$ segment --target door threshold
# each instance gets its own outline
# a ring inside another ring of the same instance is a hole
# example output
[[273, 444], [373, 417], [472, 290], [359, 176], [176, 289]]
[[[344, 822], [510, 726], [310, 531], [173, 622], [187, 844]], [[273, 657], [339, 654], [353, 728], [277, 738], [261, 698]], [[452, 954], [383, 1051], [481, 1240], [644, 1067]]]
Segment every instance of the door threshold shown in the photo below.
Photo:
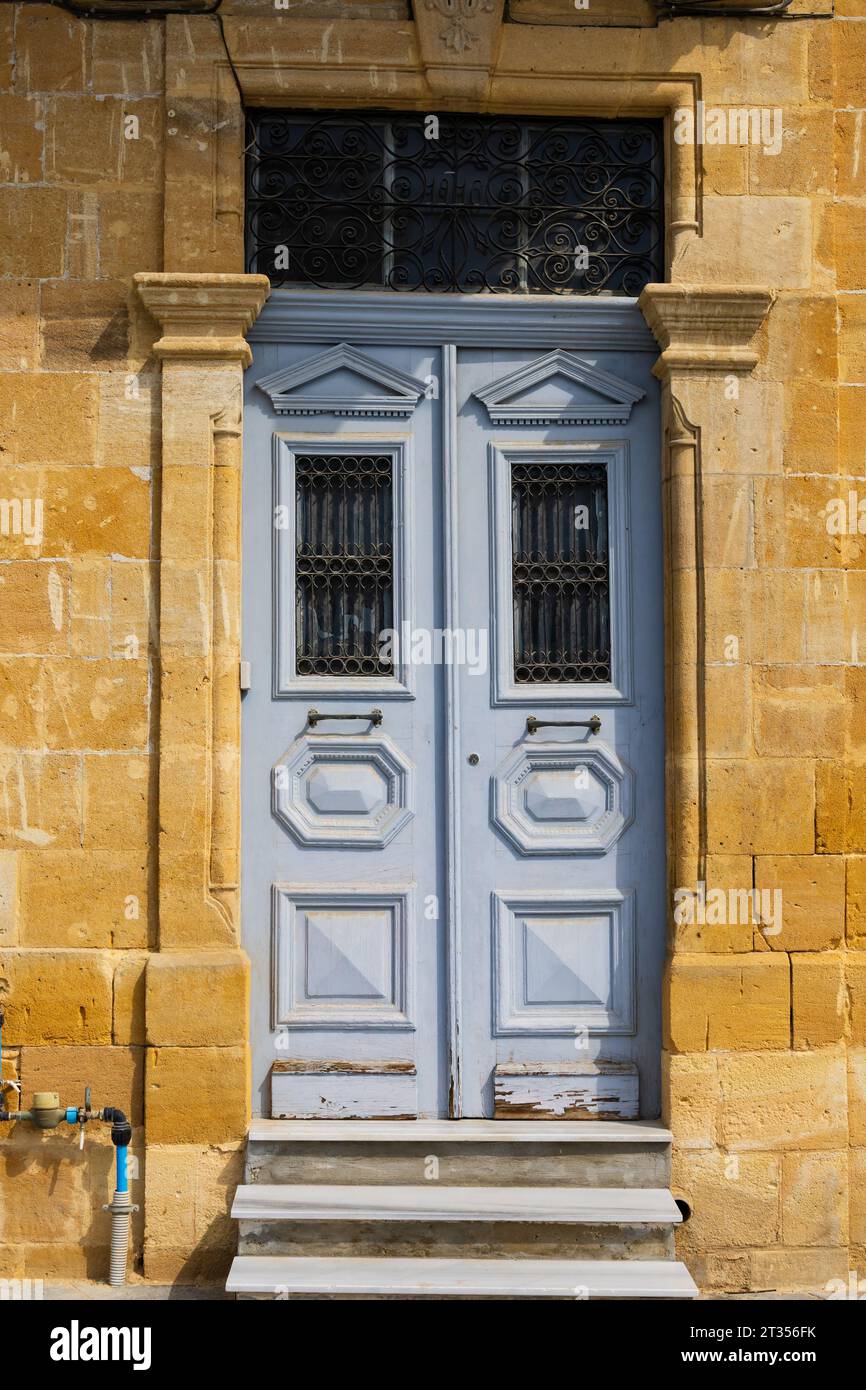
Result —
[[401, 1120], [311, 1120], [253, 1119], [248, 1132], [250, 1142], [410, 1142], [557, 1143], [641, 1143], [668, 1144], [672, 1142], [672, 1132], [657, 1121], [637, 1120], [607, 1121], [580, 1120], [566, 1121], [541, 1120], [435, 1119]]

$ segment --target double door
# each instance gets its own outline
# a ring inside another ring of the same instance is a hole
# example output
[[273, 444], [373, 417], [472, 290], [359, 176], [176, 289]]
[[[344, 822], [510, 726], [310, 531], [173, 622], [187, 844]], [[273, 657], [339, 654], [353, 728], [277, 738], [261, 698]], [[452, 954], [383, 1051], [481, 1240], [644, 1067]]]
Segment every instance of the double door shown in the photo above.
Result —
[[243, 705], [243, 921], [253, 972], [254, 1109], [260, 1114], [306, 1118], [654, 1115], [658, 1106], [660, 981], [664, 936], [662, 577], [657, 397], [649, 353], [445, 344], [365, 342], [361, 326], [348, 342], [260, 342], [247, 377], [244, 497], [244, 652], [252, 677]]

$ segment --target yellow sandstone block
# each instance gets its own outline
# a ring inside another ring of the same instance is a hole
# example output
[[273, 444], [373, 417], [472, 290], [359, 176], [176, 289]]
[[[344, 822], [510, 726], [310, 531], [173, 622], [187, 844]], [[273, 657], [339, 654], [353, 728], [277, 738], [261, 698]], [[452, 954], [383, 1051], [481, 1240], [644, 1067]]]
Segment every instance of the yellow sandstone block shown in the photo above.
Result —
[[710, 1249], [722, 1245], [728, 1248], [743, 1248], [771, 1244], [779, 1237], [780, 1158], [769, 1154], [681, 1153], [675, 1151], [672, 1178], [672, 1189], [676, 1197], [684, 1197], [692, 1207], [692, 1216], [682, 1232], [680, 1246], [687, 1259], [689, 1251]]
[[669, 980], [665, 1003], [666, 1025], [665, 1031], [672, 1049], [677, 1052], [688, 1052], [787, 1047], [790, 1035], [790, 1001], [788, 960], [768, 954], [719, 955], [677, 953], [669, 963]]
[[825, 951], [791, 954], [793, 1018], [793, 1044], [795, 1048], [809, 1049], [835, 1043], [843, 1038], [845, 1030], [845, 957], [842, 953]]
[[113, 949], [148, 947], [148, 853], [145, 847], [136, 850], [44, 850], [26, 855], [22, 866], [21, 913], [23, 944], [36, 947], [83, 947]]
[[157, 790], [149, 784], [155, 771], [146, 758], [108, 754], [104, 755], [86, 755], [83, 759], [84, 785], [84, 827], [83, 844], [85, 849], [132, 849], [147, 846], [149, 830], [149, 799]]
[[245, 1047], [184, 1047], [147, 1048], [145, 1098], [148, 1141], [154, 1143], [221, 1143], [244, 1138], [250, 1110], [248, 1058]]
[[84, 21], [47, 4], [33, 4], [22, 7], [18, 13], [15, 33], [17, 58], [22, 82], [30, 93], [83, 90], [85, 79], [85, 45], [88, 26]]
[[846, 1146], [848, 1134], [846, 1063], [844, 1047], [810, 1052], [775, 1051], [733, 1052], [719, 1059], [721, 1092], [719, 1131], [721, 1145], [732, 1151], [754, 1151], [837, 1150]]
[[82, 805], [81, 800], [81, 760], [78, 755], [66, 754], [17, 753], [0, 751], [0, 844], [40, 850], [50, 847], [79, 847], [81, 840]]
[[91, 1045], [111, 1042], [112, 986], [113, 969], [109, 958], [103, 954], [77, 950], [4, 950], [0, 955], [0, 988], [6, 1008], [4, 1042], [14, 1045], [58, 1043]]
[[834, 1287], [847, 1287], [848, 1275], [848, 1258], [845, 1249], [785, 1249], [776, 1247], [766, 1250], [755, 1250], [752, 1259], [751, 1289], [755, 1292], [793, 1292], [802, 1291], [825, 1298]]
[[40, 99], [21, 95], [3, 94], [0, 98], [0, 177], [5, 184], [37, 183], [41, 181], [44, 125], [44, 104]]
[[805, 746], [818, 757], [838, 757], [844, 752], [846, 711], [845, 674], [840, 668], [780, 667], [757, 667], [752, 670], [755, 725], [755, 748], [759, 757], [800, 757]]
[[681, 1151], [714, 1149], [716, 1144], [715, 1129], [716, 1112], [720, 1094], [717, 1056], [707, 1053], [677, 1055], [665, 1051], [662, 1058], [663, 1072], [663, 1120], [674, 1132], [676, 1148]]
[[14, 850], [0, 850], [0, 946], [15, 946], [18, 942], [18, 876], [19, 854]]
[[785, 1154], [782, 1159], [782, 1240], [785, 1245], [830, 1247], [847, 1244], [848, 1234], [848, 1153], [842, 1152], [810, 1152]]
[[66, 652], [69, 646], [70, 567], [66, 562], [17, 560], [0, 566], [0, 649], [7, 653], [49, 654]]
[[129, 311], [127, 305], [129, 286], [105, 281], [63, 281], [43, 285], [41, 300], [44, 366], [53, 371], [126, 371], [130, 336]]
[[243, 953], [237, 950], [190, 953], [166, 951], [150, 956], [146, 978], [146, 1023], [148, 1044], [158, 1047], [242, 1047], [247, 1041], [248, 1029], [249, 961]]
[[775, 935], [765, 934], [764, 938], [770, 949], [777, 952], [795, 951], [823, 951], [839, 946], [844, 933], [845, 866], [842, 856], [781, 854], [756, 857], [755, 863], [755, 886], [762, 890], [781, 893], [782, 930]]
[[62, 275], [64, 271], [64, 248], [66, 229], [67, 194], [64, 190], [42, 186], [9, 185], [0, 188], [0, 275], [23, 277], [50, 277]]
[[758, 853], [810, 854], [814, 846], [814, 765], [804, 761], [764, 757], [759, 761], [709, 760], [707, 770], [707, 807], [708, 847], [711, 853], [727, 854]]
[[148, 956], [144, 953], [125, 951], [118, 956], [114, 976], [112, 1040], [115, 1045], [140, 1045], [145, 1043], [145, 976]]

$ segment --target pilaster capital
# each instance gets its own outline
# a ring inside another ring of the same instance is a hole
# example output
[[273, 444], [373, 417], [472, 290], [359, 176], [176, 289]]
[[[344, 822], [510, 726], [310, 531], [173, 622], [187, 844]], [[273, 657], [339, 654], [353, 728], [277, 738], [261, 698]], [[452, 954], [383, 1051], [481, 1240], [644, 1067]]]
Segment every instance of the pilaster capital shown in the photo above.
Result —
[[663, 352], [652, 369], [662, 381], [682, 372], [751, 371], [758, 362], [757, 352], [751, 344], [773, 301], [773, 294], [763, 287], [719, 285], [709, 286], [664, 283], [646, 285], [637, 303]]
[[133, 275], [133, 281], [143, 305], [160, 326], [162, 335], [153, 346], [153, 355], [160, 358], [235, 360], [247, 367], [252, 359], [245, 335], [258, 315], [270, 292], [268, 277], [251, 274], [144, 272]]

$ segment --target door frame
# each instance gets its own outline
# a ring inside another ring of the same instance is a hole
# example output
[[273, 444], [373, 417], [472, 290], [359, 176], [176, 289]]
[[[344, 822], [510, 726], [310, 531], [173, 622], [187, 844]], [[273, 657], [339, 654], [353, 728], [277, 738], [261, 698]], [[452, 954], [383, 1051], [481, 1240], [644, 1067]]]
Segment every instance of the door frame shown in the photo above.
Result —
[[[444, 592], [443, 623], [447, 631], [461, 629], [461, 597], [457, 537], [457, 348], [512, 343], [538, 350], [656, 352], [658, 344], [646, 321], [647, 303], [666, 303], [664, 294], [640, 297], [570, 298], [553, 295], [464, 296], [453, 294], [408, 294], [392, 291], [303, 289], [275, 289], [248, 334], [249, 343], [309, 346], [338, 342], [395, 347], [415, 345], [438, 348], [441, 354], [442, 455]], [[460, 781], [462, 767], [459, 731], [461, 722], [459, 672], [452, 663], [445, 668], [445, 874], [446, 878], [445, 973], [448, 988], [446, 1038], [448, 1056], [450, 1117], [463, 1115], [462, 844]], [[666, 452], [662, 439], [658, 443], [663, 488], [670, 475], [663, 462]], [[667, 635], [666, 675], [672, 677], [671, 638]], [[675, 580], [678, 566], [665, 563], [666, 578]], [[669, 791], [667, 822], [669, 831], [675, 811]], [[672, 729], [671, 714], [666, 714], [666, 750]], [[669, 854], [669, 880], [674, 884], [691, 880], [674, 877]], [[617, 692], [602, 699], [621, 701], [624, 694]], [[667, 679], [666, 699], [677, 696]], [[667, 505], [665, 534], [669, 533], [670, 509]], [[656, 370], [664, 383], [668, 373]]]

